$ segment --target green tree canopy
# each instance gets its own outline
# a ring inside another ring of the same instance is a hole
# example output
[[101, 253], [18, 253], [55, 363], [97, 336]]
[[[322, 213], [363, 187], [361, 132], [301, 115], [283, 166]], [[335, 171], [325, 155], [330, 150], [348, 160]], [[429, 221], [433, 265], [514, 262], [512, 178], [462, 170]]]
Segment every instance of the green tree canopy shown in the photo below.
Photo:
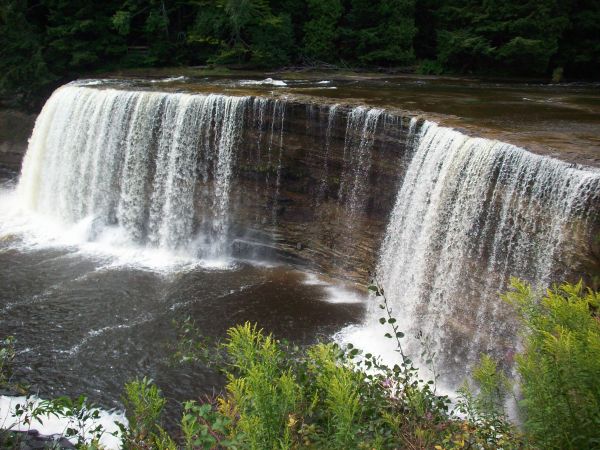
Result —
[[55, 86], [70, 79], [119, 68], [176, 65], [222, 64], [235, 68], [276, 68], [288, 65], [323, 62], [361, 68], [402, 68], [417, 63], [429, 73], [473, 73], [500, 76], [531, 76], [551, 78], [552, 73], [563, 74], [566, 79], [586, 78], [597, 79], [600, 73], [600, 2], [593, 0], [359, 0], [107, 0], [98, 3], [87, 0], [3, 0], [0, 6], [0, 95], [27, 104], [38, 103]]
[[356, 58], [361, 65], [370, 66], [392, 66], [405, 65], [414, 61], [413, 41], [416, 31], [414, 20], [414, 0], [351, 0], [343, 32], [343, 53], [345, 58], [350, 61]]
[[509, 74], [543, 74], [547, 72], [551, 58], [556, 53], [560, 39], [568, 24], [566, 12], [556, 0], [510, 0], [499, 2], [484, 0], [448, 0], [437, 10], [438, 28], [438, 59], [442, 65], [463, 72], [497, 72]]

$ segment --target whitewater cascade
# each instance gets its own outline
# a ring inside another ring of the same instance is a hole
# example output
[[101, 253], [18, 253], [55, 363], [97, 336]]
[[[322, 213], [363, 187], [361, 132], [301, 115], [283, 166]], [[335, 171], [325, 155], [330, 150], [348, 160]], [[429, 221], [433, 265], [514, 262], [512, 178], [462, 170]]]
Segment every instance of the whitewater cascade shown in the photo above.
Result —
[[[17, 192], [21, 209], [58, 221], [64, 229], [77, 224], [83, 240], [146, 247], [195, 258], [218, 259], [231, 257], [233, 241], [251, 236], [265, 243], [285, 240], [281, 233], [279, 219], [286, 210], [282, 183], [288, 103], [286, 99], [210, 94], [193, 94], [114, 89], [109, 86], [87, 86], [85, 82], [63, 86], [52, 95], [38, 117], [23, 164]], [[370, 170], [374, 140], [382, 110], [359, 107], [343, 110], [336, 105], [316, 107], [310, 104], [306, 114], [310, 126], [316, 111], [327, 118], [323, 131], [307, 130], [306, 134], [313, 137], [311, 150], [323, 156], [324, 163], [315, 170], [316, 182], [311, 185], [309, 195], [314, 206], [333, 201], [343, 218], [340, 222], [351, 229], [365, 210], [367, 178]], [[344, 134], [335, 136], [336, 146], [343, 139], [343, 161], [337, 173], [330, 173], [333, 127], [343, 120], [339, 127]], [[241, 171], [246, 181], [236, 178]], [[401, 120], [396, 117], [385, 123]], [[252, 191], [245, 190], [250, 183]]]
[[[244, 112], [250, 99], [246, 97], [208, 96], [92, 89], [80, 87], [64, 87], [56, 91], [44, 107], [36, 124], [23, 165], [18, 191], [26, 209], [55, 217], [68, 225], [88, 218], [92, 222], [90, 240], [105, 227], [118, 224], [128, 240], [170, 250], [186, 249], [197, 236], [208, 236], [211, 242], [203, 251], [204, 257], [223, 255], [228, 233], [229, 197], [232, 174], [233, 153], [243, 125]], [[214, 179], [210, 194], [196, 191], [197, 183], [207, 183], [210, 173]], [[199, 231], [194, 229], [195, 219], [201, 224]], [[198, 203], [202, 204], [202, 211], [195, 210]]]
[[[541, 288], [564, 278], [568, 266], [567, 253], [579, 240], [590, 243], [590, 231], [597, 214], [600, 197], [600, 171], [578, 167], [548, 157], [537, 155], [507, 143], [472, 137], [431, 122], [425, 122], [421, 127], [416, 149], [398, 194], [385, 237], [377, 270], [377, 276], [405, 330], [413, 337], [426, 338], [432, 343], [445, 372], [451, 372], [457, 385], [483, 351], [491, 353], [509, 366], [515, 347], [515, 333], [508, 309], [498, 298], [511, 276], [518, 276]], [[421, 348], [413, 338], [413, 353], [418, 355]]]

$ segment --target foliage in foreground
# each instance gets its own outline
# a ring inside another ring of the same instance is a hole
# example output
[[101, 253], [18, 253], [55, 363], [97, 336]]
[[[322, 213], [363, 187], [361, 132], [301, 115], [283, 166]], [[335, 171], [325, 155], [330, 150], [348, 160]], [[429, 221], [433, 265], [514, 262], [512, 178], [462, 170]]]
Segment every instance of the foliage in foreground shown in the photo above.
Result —
[[504, 299], [513, 305], [522, 323], [524, 350], [516, 357], [521, 397], [519, 403], [526, 435], [521, 435], [506, 418], [504, 404], [515, 382], [507, 378], [489, 356], [483, 355], [473, 374], [474, 386], [464, 385], [453, 410], [447, 397], [435, 393], [435, 380], [426, 381], [419, 378], [419, 372], [403, 352], [402, 343], [403, 334], [398, 327], [381, 289], [372, 285], [374, 293], [383, 298], [381, 322], [393, 328], [386, 336], [394, 341], [402, 363], [393, 367], [384, 366], [377, 358], [351, 347], [343, 350], [334, 344], [318, 344], [303, 351], [287, 346], [248, 323], [228, 330], [225, 371], [228, 378], [227, 391], [213, 403], [198, 405], [193, 402], [186, 404], [182, 426], [185, 448], [324, 448], [339, 449], [432, 448], [439, 449], [462, 448], [600, 448], [600, 322], [599, 318], [600, 294], [576, 285], [564, 284], [547, 291], [542, 298], [527, 285], [515, 279]]
[[525, 333], [524, 350], [516, 359], [523, 399], [521, 403], [525, 419], [525, 428], [541, 448], [584, 449], [600, 448], [600, 293], [583, 289], [581, 281], [578, 285], [564, 284], [548, 292], [539, 301], [527, 285], [514, 279], [513, 289], [506, 294], [505, 299], [517, 308]]
[[[160, 425], [165, 401], [158, 388], [147, 378], [134, 380], [126, 385], [124, 398], [129, 426], [121, 431], [125, 449], [312, 449], [475, 448], [479, 449], [546, 448], [600, 448], [600, 323], [599, 318], [600, 294], [576, 285], [565, 284], [548, 291], [541, 299], [525, 284], [513, 279], [512, 288], [504, 297], [516, 310], [522, 322], [524, 349], [516, 358], [521, 395], [520, 403], [526, 435], [521, 435], [507, 419], [504, 410], [504, 401], [514, 382], [508, 379], [489, 356], [483, 355], [472, 375], [474, 386], [464, 385], [453, 408], [448, 398], [436, 393], [436, 380], [423, 380], [402, 347], [403, 334], [398, 327], [381, 289], [372, 285], [372, 290], [383, 299], [381, 322], [392, 328], [387, 334], [400, 356], [401, 364], [389, 368], [371, 354], [364, 354], [350, 345], [345, 350], [334, 344], [318, 344], [302, 350], [279, 341], [248, 323], [230, 329], [219, 360], [227, 377], [226, 390], [215, 399], [201, 403], [191, 401], [184, 403], [179, 432], [170, 435]], [[72, 404], [62, 403], [63, 411], [73, 411], [74, 425], [69, 432], [78, 437], [78, 448], [97, 448], [84, 439], [85, 424], [77, 419], [91, 413], [83, 398]], [[183, 341], [176, 358], [184, 362], [207, 357], [206, 349], [192, 340], [193, 323], [184, 321]], [[50, 402], [32, 413], [26, 406], [18, 412], [18, 420], [32, 420], [33, 415], [52, 414], [61, 403]], [[1, 352], [0, 367], [6, 368], [5, 360], [15, 351]], [[91, 434], [97, 442], [103, 430], [95, 429]]]
[[[398, 328], [381, 290], [373, 285], [372, 290], [384, 300], [381, 322], [391, 327], [388, 337], [393, 341], [402, 362], [392, 367], [386, 366], [375, 356], [362, 353], [350, 344], [345, 350], [334, 344], [317, 344], [302, 350], [281, 342], [249, 323], [230, 328], [224, 346], [224, 369], [227, 379], [226, 391], [214, 401], [201, 404], [192, 401], [184, 404], [180, 441], [186, 449], [234, 448], [255, 449], [312, 449], [475, 448], [521, 448], [524, 444], [519, 434], [505, 417], [501, 406], [507, 387], [494, 362], [484, 358], [473, 377], [482, 394], [476, 395], [465, 389], [453, 410], [447, 397], [436, 393], [434, 380], [423, 380], [402, 347], [403, 334]], [[169, 439], [167, 445], [157, 441], [126, 441], [126, 448], [176, 448], [175, 439]], [[186, 320], [183, 334], [187, 342], [184, 347], [196, 352], [185, 360], [197, 357], [203, 360], [205, 352], [202, 348], [189, 345], [190, 324]], [[126, 390], [134, 393], [133, 404], [141, 403], [137, 395], [148, 381], [135, 379]], [[144, 434], [152, 439], [161, 439], [161, 429], [157, 425], [153, 432], [131, 430], [129, 436]], [[128, 412], [131, 424], [135, 423], [135, 407]]]
[[[15, 404], [13, 412], [4, 417], [0, 415], [0, 448], [12, 449], [29, 448], [28, 432], [37, 428], [38, 424], [42, 424], [52, 417], [62, 417], [65, 421], [65, 427], [61, 434], [50, 439], [46, 443], [48, 448], [61, 448], [61, 444], [67, 439], [75, 442], [77, 448], [94, 450], [99, 448], [99, 442], [105, 431], [97, 421], [100, 417], [100, 412], [98, 408], [91, 404], [85, 396], [80, 396], [74, 399], [66, 397], [60, 397], [49, 400], [41, 400], [28, 393], [20, 402]], [[22, 394], [27, 392], [26, 387], [13, 381], [14, 360], [16, 355], [14, 337], [10, 336], [0, 341], [0, 390], [16, 394]], [[37, 441], [33, 448], [39, 448], [40, 441]]]

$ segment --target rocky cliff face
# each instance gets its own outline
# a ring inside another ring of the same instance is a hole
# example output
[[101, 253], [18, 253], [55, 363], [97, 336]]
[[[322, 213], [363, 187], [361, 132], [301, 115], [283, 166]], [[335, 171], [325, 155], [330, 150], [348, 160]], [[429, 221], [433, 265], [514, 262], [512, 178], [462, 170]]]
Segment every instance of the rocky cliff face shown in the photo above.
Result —
[[27, 141], [32, 132], [36, 116], [32, 114], [29, 114], [14, 110], [6, 109], [0, 111], [0, 165], [11, 170], [16, 171], [20, 169], [22, 159], [27, 149]]
[[233, 225], [239, 237], [233, 247], [240, 252], [274, 252], [331, 274], [355, 279], [364, 282], [368, 280], [368, 271], [375, 267], [375, 260], [382, 241], [401, 178], [408, 163], [411, 145], [410, 118], [389, 115], [377, 109], [336, 105], [317, 105], [269, 100], [264, 108], [265, 113], [262, 117], [254, 111], [249, 111], [236, 163], [237, 175], [232, 194]]

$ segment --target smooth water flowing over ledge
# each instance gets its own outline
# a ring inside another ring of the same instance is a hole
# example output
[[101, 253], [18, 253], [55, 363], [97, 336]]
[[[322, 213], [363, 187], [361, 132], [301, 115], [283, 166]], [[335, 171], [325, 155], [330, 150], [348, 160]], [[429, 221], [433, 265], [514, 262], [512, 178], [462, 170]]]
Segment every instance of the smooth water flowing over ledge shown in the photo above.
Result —
[[[506, 82], [498, 82], [470, 77], [466, 78], [404, 75], [366, 74], [330, 72], [318, 73], [304, 72], [300, 73], [286, 72], [268, 74], [248, 73], [223, 77], [198, 76], [197, 70], [171, 69], [123, 73], [120, 78], [109, 74], [109, 79], [91, 81], [99, 85], [106, 84], [124, 89], [157, 89], [173, 92], [217, 93], [231, 95], [245, 95], [293, 99], [300, 102], [324, 105], [337, 104], [357, 106], [366, 105], [384, 109], [397, 115], [418, 115], [471, 135], [496, 139], [570, 162], [600, 167], [600, 140], [598, 134], [600, 123], [600, 91], [598, 83], [569, 83], [553, 84]], [[150, 78], [168, 74], [167, 78]]]

